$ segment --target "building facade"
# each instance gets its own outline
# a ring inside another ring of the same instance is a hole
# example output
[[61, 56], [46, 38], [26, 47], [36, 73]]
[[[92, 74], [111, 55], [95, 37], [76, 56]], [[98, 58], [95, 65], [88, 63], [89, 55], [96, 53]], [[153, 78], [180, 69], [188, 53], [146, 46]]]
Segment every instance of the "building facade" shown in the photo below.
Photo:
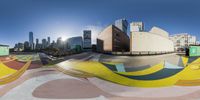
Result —
[[16, 45], [15, 43], [14, 51], [23, 51], [24, 49], [24, 44], [22, 43], [17, 43]]
[[86, 49], [91, 49], [92, 48], [91, 41], [91, 30], [84, 30], [83, 33], [83, 48]]
[[124, 52], [129, 51], [129, 41], [130, 43], [128, 35], [124, 32], [120, 30], [120, 29], [113, 25], [111, 25], [107, 27], [98, 35], [97, 40], [97, 51], [100, 52]]
[[67, 43], [66, 43], [68, 51], [69, 50], [70, 50], [78, 48], [82, 50], [83, 46], [83, 40], [81, 36], [76, 36], [78, 37], [72, 37], [67, 39]]
[[133, 53], [137, 53], [141, 54], [143, 53], [147, 54], [154, 53], [161, 53], [174, 52], [174, 46], [173, 42], [169, 39], [168, 35], [170, 34], [165, 31], [157, 27], [153, 27], [149, 32], [140, 32], [132, 31], [131, 29], [130, 46], [131, 49], [129, 50]]
[[9, 46], [7, 45], [0, 45], [0, 56], [8, 56], [9, 54]]
[[115, 21], [115, 26], [125, 33], [127, 33], [128, 23], [129, 22], [125, 19], [120, 19]]
[[144, 31], [144, 23], [142, 22], [134, 22], [130, 23], [130, 31], [133, 32], [140, 32]]
[[198, 45], [197, 39], [196, 36], [193, 36], [187, 33], [181, 33], [179, 34], [171, 35], [170, 38], [170, 40], [172, 40], [174, 44], [175, 47], [174, 47], [176, 51], [184, 51], [185, 49], [186, 48], [187, 48], [191, 45]]

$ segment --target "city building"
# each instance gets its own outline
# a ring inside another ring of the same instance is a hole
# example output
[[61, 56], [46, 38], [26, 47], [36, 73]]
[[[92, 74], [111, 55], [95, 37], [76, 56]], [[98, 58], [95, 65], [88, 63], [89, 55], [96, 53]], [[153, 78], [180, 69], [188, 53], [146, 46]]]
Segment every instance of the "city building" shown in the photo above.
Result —
[[31, 49], [29, 45], [29, 43], [30, 42], [26, 41], [24, 43], [24, 50], [27, 51], [25, 50], [30, 50]]
[[142, 22], [134, 22], [130, 23], [130, 31], [133, 32], [140, 32], [144, 31], [144, 23]]
[[48, 44], [48, 46], [51, 44], [50, 37], [47, 38]]
[[24, 49], [24, 44], [22, 43], [17, 43], [16, 45], [15, 43], [14, 51], [23, 51]]
[[83, 47], [83, 40], [81, 36], [76, 36], [78, 37], [72, 37], [67, 39], [67, 43], [66, 43], [68, 51], [69, 50], [78, 49], [76, 50], [81, 51]]
[[175, 34], [170, 36], [170, 40], [172, 40], [174, 44], [175, 47], [174, 47], [176, 51], [184, 51], [186, 47], [187, 48], [189, 47], [187, 46], [194, 45], [198, 45], [197, 39], [196, 36], [193, 36], [187, 33], [182, 33], [178, 34]]
[[113, 25], [111, 25], [107, 27], [98, 35], [97, 40], [97, 51], [100, 52], [122, 52], [129, 51], [129, 38], [127, 34], [115, 26]]
[[64, 42], [60, 36], [58, 39], [57, 37], [57, 42], [56, 42], [58, 50], [59, 49], [64, 49], [65, 40]]
[[125, 33], [127, 33], [128, 23], [126, 19], [120, 19], [115, 21], [115, 26]]
[[46, 39], [42, 39], [42, 49], [48, 48], [47, 47], [47, 40]]
[[39, 47], [39, 39], [37, 37], [36, 42], [35, 50], [36, 48], [38, 51]]
[[29, 32], [29, 44], [31, 48], [31, 50], [34, 50], [34, 41], [33, 32]]
[[169, 33], [157, 27], [153, 27], [149, 32], [145, 32], [135, 31], [131, 30], [130, 43], [130, 50], [132, 53], [133, 54], [149, 54], [154, 53], [152, 54], [157, 53], [155, 54], [161, 53], [165, 53], [174, 52], [174, 46], [173, 42], [169, 39]]
[[91, 41], [91, 30], [84, 30], [83, 33], [83, 48], [86, 49], [91, 49], [92, 48]]
[[0, 43], [0, 56], [8, 56], [9, 54], [9, 46], [7, 45], [1, 45]]

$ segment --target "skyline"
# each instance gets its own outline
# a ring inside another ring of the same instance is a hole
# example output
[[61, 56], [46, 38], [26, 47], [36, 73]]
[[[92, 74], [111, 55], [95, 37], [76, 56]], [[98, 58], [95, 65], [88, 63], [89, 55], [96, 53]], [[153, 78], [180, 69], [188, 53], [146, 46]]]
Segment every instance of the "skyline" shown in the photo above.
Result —
[[28, 41], [28, 34], [31, 30], [34, 34], [34, 43], [36, 38], [40, 40], [49, 36], [53, 39], [50, 40], [55, 40], [59, 37], [68, 38], [74, 36], [82, 36], [84, 30], [92, 29], [92, 43], [96, 43], [94, 39], [99, 32], [106, 26], [114, 23], [115, 20], [122, 18], [126, 18], [129, 23], [133, 21], [142, 21], [145, 23], [145, 27], [146, 31], [149, 31], [151, 27], [156, 26], [166, 30], [170, 35], [178, 33], [188, 33], [194, 35], [199, 39], [200, 35], [199, 36], [200, 29], [199, 31], [197, 27], [200, 25], [200, 21], [198, 19], [200, 16], [198, 12], [200, 1], [196, 1], [190, 2], [190, 0], [170, 0], [166, 1], [154, 0], [118, 0], [117, 2], [114, 0], [108, 0], [110, 1], [103, 0], [99, 1], [95, 0], [87, 0], [83, 1], [77, 0], [69, 1], [61, 0], [57, 1], [51, 0], [20, 0], [16, 1], [8, 0], [2, 0], [0, 3], [0, 14], [1, 12], [0, 20], [0, 34], [1, 36], [0, 43], [10, 45], [10, 47], [13, 47], [15, 43], [21, 42]]

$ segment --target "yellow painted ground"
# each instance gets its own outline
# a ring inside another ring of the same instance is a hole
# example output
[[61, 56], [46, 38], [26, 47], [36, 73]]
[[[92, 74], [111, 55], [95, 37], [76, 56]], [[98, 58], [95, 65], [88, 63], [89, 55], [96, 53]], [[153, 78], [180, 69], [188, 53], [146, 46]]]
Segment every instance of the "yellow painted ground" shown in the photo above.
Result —
[[182, 61], [184, 65], [184, 67], [186, 67], [189, 59], [188, 57], [183, 56], [182, 59]]
[[[102, 64], [98, 62], [90, 61], [83, 61], [85, 62], [75, 61], [67, 62], [69, 66], [71, 66], [72, 69], [83, 72], [91, 74], [95, 76], [96, 77], [109, 81], [120, 84], [129, 86], [138, 87], [156, 87], [171, 86], [175, 85], [179, 80], [195, 80], [200, 79], [200, 71], [199, 64], [197, 64], [200, 60], [198, 59], [193, 62], [190, 64], [181, 71], [178, 73], [172, 76], [166, 78], [155, 80], [139, 80], [127, 78], [117, 74], [110, 70]], [[141, 74], [139, 75], [144, 75], [142, 74], [153, 72], [153, 70], [157, 70], [163, 68], [163, 63], [161, 63], [156, 65], [151, 69], [147, 69], [143, 71], [144, 73], [141, 73], [142, 71], [140, 72]]]
[[1, 62], [0, 63], [0, 78], [14, 73], [17, 71], [13, 69], [8, 67]]
[[[2, 75], [0, 78], [0, 85], [6, 84], [16, 80], [17, 79], [27, 70], [31, 63], [31, 60], [30, 60], [19, 70], [14, 70], [8, 67], [1, 62], [0, 65], [0, 70], [1, 68], [0, 73], [4, 73], [0, 75]], [[31, 56], [30, 55], [29, 59], [33, 58]]]

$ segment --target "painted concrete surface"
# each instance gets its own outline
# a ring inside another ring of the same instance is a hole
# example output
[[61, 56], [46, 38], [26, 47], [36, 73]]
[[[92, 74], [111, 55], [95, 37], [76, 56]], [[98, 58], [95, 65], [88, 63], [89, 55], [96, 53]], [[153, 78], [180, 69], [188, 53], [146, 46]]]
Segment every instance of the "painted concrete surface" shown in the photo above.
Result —
[[[75, 79], [79, 80], [79, 79], [68, 76], [60, 73], [60, 74], [47, 75], [36, 77], [26, 81], [20, 85], [11, 90], [5, 95], [0, 98], [3, 100], [13, 100], [14, 98], [20, 100], [48, 100], [48, 98], [44, 99], [46, 98], [40, 98], [34, 97], [32, 96], [32, 92], [39, 86], [47, 82], [58, 79]], [[84, 100], [91, 100], [106, 99], [104, 96], [100, 96], [95, 98], [91, 98], [83, 99]], [[56, 99], [50, 99], [53, 100], [58, 100]], [[69, 100], [67, 99], [62, 99], [65, 100]]]

